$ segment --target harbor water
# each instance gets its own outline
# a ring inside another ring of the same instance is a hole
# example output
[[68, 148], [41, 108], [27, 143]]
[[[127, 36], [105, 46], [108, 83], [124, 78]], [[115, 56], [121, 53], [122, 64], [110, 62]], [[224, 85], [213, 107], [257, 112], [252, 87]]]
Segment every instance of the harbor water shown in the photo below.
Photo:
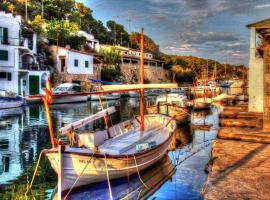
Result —
[[[209, 124], [214, 125], [207, 131], [193, 129], [188, 125], [179, 125], [175, 133], [174, 139], [167, 156], [155, 165], [140, 174], [143, 183], [137, 174], [117, 180], [111, 180], [112, 194], [115, 199], [141, 199], [145, 198], [152, 199], [200, 199], [200, 189], [208, 176], [204, 171], [205, 165], [210, 159], [211, 140], [215, 138], [218, 126], [218, 115], [219, 109], [214, 106], [210, 112], [197, 112], [192, 113], [192, 122], [198, 124]], [[39, 154], [42, 149], [50, 147], [50, 143], [47, 124], [44, 109], [42, 105], [34, 105], [10, 110], [0, 110], [0, 199], [50, 199], [54, 192], [57, 182], [56, 176], [46, 158], [42, 156], [33, 186], [29, 192], [25, 194], [32, 178], [33, 174]], [[101, 109], [98, 102], [89, 102], [85, 103], [51, 105], [51, 111], [55, 134], [63, 140], [66, 139], [58, 133], [58, 129], [64, 125], [95, 113]], [[110, 118], [110, 123], [113, 124], [126, 120], [139, 113], [139, 99], [135, 98], [121, 98], [120, 100], [104, 102], [104, 107], [115, 106], [118, 110]], [[71, 192], [67, 199], [109, 199], [109, 193], [107, 182], [103, 182], [88, 186]], [[85, 129], [94, 130], [101, 129], [105, 126], [102, 119], [90, 124]], [[149, 98], [145, 101], [155, 101], [155, 98]]]

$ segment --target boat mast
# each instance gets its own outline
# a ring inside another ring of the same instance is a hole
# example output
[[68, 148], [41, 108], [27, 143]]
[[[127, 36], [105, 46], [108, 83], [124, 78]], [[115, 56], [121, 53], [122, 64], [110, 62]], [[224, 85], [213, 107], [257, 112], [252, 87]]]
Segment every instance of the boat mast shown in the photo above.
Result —
[[[141, 50], [140, 63], [140, 84], [144, 84], [144, 30], [142, 27], [141, 33], [140, 50]], [[143, 133], [144, 129], [144, 90], [142, 87], [140, 90], [140, 107], [141, 123], [140, 129]]]

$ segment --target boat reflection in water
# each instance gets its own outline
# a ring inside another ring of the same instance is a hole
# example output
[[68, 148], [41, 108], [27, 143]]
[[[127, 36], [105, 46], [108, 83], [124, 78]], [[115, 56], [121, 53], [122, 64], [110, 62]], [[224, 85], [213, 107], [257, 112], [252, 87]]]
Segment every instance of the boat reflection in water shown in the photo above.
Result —
[[[167, 154], [165, 157], [146, 170], [140, 172], [140, 178], [138, 174], [130, 175], [120, 179], [110, 180], [111, 187], [113, 199], [144, 199], [151, 194], [172, 176], [175, 172], [175, 168], [172, 164], [170, 159]], [[94, 184], [78, 188], [69, 194], [67, 199], [71, 200], [76, 199], [83, 199], [87, 197], [90, 199], [110, 199], [110, 196], [106, 181], [104, 182], [96, 183]], [[54, 194], [53, 199], [57, 199], [57, 194]]]

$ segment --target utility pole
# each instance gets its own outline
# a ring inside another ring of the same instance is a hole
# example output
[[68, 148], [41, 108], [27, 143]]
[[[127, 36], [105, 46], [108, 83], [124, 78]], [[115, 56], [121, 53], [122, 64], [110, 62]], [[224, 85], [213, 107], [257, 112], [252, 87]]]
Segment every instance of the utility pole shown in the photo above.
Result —
[[28, 19], [28, 0], [25, 0], [25, 20], [27, 23]]
[[43, 0], [42, 0], [41, 5], [42, 14], [41, 12], [42, 17], [43, 19], [44, 15], [44, 7]]
[[114, 19], [114, 45], [116, 45], [116, 19], [120, 16], [115, 16]]

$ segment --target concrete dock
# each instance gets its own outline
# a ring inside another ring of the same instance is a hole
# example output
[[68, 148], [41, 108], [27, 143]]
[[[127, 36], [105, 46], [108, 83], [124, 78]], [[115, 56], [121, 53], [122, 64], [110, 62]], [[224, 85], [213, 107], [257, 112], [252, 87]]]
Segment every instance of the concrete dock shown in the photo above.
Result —
[[247, 107], [225, 107], [223, 111], [220, 115], [220, 128], [218, 132], [218, 138], [212, 142], [212, 156], [211, 154], [212, 169], [204, 186], [201, 191], [202, 196], [206, 199], [223, 199], [270, 199], [270, 132], [264, 131], [263, 130], [262, 114], [258, 113], [247, 112]]
[[250, 142], [227, 140], [218, 139], [218, 140], [213, 141], [212, 152], [212, 157], [214, 160], [212, 171], [209, 175], [207, 181], [202, 189], [202, 192], [204, 199], [244, 199], [270, 199], [270, 144], [265, 144]]

